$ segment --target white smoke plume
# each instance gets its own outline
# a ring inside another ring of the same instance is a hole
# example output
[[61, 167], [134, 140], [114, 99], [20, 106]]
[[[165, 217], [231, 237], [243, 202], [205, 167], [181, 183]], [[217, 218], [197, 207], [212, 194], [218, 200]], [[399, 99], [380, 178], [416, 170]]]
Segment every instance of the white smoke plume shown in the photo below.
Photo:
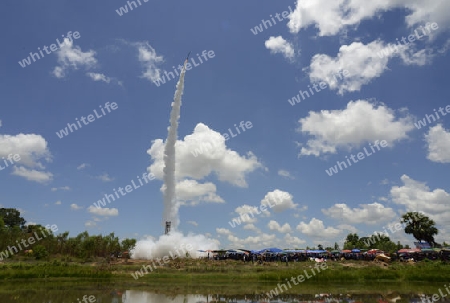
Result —
[[[203, 235], [196, 235], [190, 234], [186, 236], [179, 232], [173, 231], [166, 235], [162, 235], [159, 239], [155, 241], [151, 239], [141, 240], [137, 242], [135, 248], [130, 251], [132, 259], [148, 259], [161, 258], [165, 256], [169, 256], [176, 255], [180, 257], [186, 257], [185, 252], [188, 252], [190, 257], [195, 258], [205, 256], [205, 253], [197, 251], [200, 250], [218, 250], [218, 241], [207, 238]], [[168, 253], [172, 251], [172, 254]]]
[[170, 125], [168, 129], [168, 135], [165, 146], [164, 155], [164, 162], [165, 166], [163, 170], [164, 174], [163, 178], [165, 187], [164, 188], [164, 208], [163, 217], [164, 221], [171, 221], [171, 227], [175, 231], [179, 223], [178, 212], [179, 204], [176, 199], [175, 161], [175, 145], [177, 140], [178, 122], [180, 116], [181, 100], [184, 88], [185, 65], [181, 72], [179, 80], [177, 84], [170, 116]]
[[163, 187], [164, 191], [164, 206], [163, 221], [171, 221], [171, 231], [169, 234], [160, 236], [158, 240], [147, 239], [138, 241], [134, 249], [130, 251], [132, 259], [148, 259], [161, 258], [165, 256], [171, 257], [175, 255], [179, 257], [186, 257], [186, 252], [188, 252], [190, 257], [197, 258], [206, 255], [198, 250], [214, 250], [218, 249], [219, 241], [210, 239], [202, 235], [196, 235], [190, 234], [186, 236], [176, 230], [179, 224], [178, 210], [180, 205], [176, 197], [175, 158], [175, 144], [177, 140], [178, 120], [180, 116], [181, 101], [181, 97], [183, 93], [185, 70], [187, 59], [177, 84], [170, 117], [170, 125], [168, 129], [168, 136], [165, 144], [164, 153], [164, 173], [163, 177], [164, 183]]

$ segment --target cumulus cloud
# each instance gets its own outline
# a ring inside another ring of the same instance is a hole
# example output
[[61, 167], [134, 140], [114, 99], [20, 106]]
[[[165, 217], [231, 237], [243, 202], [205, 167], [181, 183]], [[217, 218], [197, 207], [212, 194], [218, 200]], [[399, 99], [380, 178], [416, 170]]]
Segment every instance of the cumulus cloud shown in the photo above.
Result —
[[218, 233], [220, 235], [230, 235], [233, 233], [229, 230], [224, 228], [216, 228], [216, 233]]
[[[176, 185], [177, 199], [185, 202], [189, 201], [191, 205], [196, 205], [200, 202], [224, 203], [224, 201], [221, 197], [216, 194], [216, 187], [213, 183], [209, 182], [202, 184], [194, 180], [184, 180], [177, 183]], [[164, 185], [161, 189], [162, 192], [164, 192]]]
[[194, 226], [198, 226], [198, 223], [195, 221], [187, 221], [187, 223], [193, 225]]
[[85, 222], [85, 227], [89, 227], [87, 228], [92, 227], [93, 227], [97, 225], [97, 223], [93, 221], [89, 221]]
[[309, 223], [301, 222], [299, 224], [296, 229], [304, 234], [317, 239], [325, 239], [336, 238], [341, 232], [340, 230], [332, 227], [325, 228], [323, 221], [320, 220], [313, 217]]
[[35, 170], [33, 169], [29, 169], [22, 166], [15, 166], [14, 165], [12, 174], [18, 176], [22, 177], [30, 181], [34, 181], [40, 183], [47, 183], [53, 180], [53, 174], [49, 172]]
[[275, 190], [267, 193], [263, 199], [261, 201], [261, 205], [265, 205], [269, 208], [272, 204], [273, 206], [272, 208], [274, 212], [280, 212], [284, 211], [288, 209], [295, 209], [298, 205], [293, 202], [293, 197], [290, 193], [277, 189]]
[[87, 163], [84, 163], [80, 164], [77, 168], [77, 170], [80, 170], [85, 169], [85, 168], [90, 166], [91, 165]]
[[250, 246], [255, 248], [255, 249], [272, 246], [276, 243], [276, 238], [275, 234], [268, 234], [262, 233], [257, 236], [250, 236], [246, 238], [240, 238], [236, 236], [232, 235], [228, 235], [227, 239], [233, 247], [246, 247]]
[[346, 109], [340, 110], [323, 110], [320, 112], [309, 112], [308, 116], [299, 120], [300, 124], [299, 132], [306, 133], [315, 137], [307, 141], [306, 146], [302, 146], [299, 156], [311, 155], [318, 156], [327, 153], [336, 153], [338, 148], [349, 150], [355, 148], [359, 148], [364, 144], [378, 140], [387, 140], [388, 146], [392, 147], [396, 141], [408, 138], [407, 133], [414, 128], [413, 119], [409, 114], [403, 112], [402, 116], [396, 115], [395, 111], [382, 104], [373, 104], [365, 100], [358, 100], [348, 102]]
[[402, 175], [401, 180], [404, 184], [401, 186], [393, 186], [390, 192], [393, 202], [397, 204], [405, 207], [407, 212], [421, 211], [422, 212], [436, 221], [436, 223], [444, 226], [448, 225], [448, 219], [450, 216], [450, 209], [448, 206], [450, 203], [450, 194], [444, 190], [439, 188], [432, 190], [427, 186], [425, 182], [420, 182], [413, 179], [406, 175]]
[[291, 228], [289, 224], [287, 223], [286, 223], [282, 226], [276, 221], [275, 220], [271, 220], [267, 225], [270, 230], [275, 230], [279, 232], [280, 233], [284, 233], [291, 232]]
[[23, 165], [30, 167], [37, 167], [42, 169], [44, 167], [41, 161], [50, 162], [51, 160], [51, 154], [48, 148], [48, 143], [42, 136], [34, 134], [3, 135], [0, 134], [0, 157], [6, 157], [10, 154], [17, 154], [21, 157], [19, 162]]
[[87, 211], [90, 213], [100, 216], [107, 216], [105, 217], [114, 216], [118, 216], [119, 213], [117, 208], [104, 208], [106, 207], [98, 208], [92, 205], [88, 207]]
[[[220, 181], [227, 182], [236, 186], [243, 187], [248, 187], [245, 178], [247, 174], [257, 169], [262, 167], [255, 155], [249, 151], [245, 156], [238, 155], [238, 153], [227, 148], [225, 144], [225, 138], [219, 133], [211, 129], [200, 122], [195, 128], [193, 134], [185, 136], [183, 140], [177, 140], [176, 145], [177, 152], [175, 172], [177, 180], [181, 180], [188, 178], [200, 180], [214, 173]], [[161, 138], [153, 141], [152, 146], [147, 152], [151, 157], [154, 163], [149, 167], [149, 171], [154, 174], [157, 179], [162, 180], [163, 176], [164, 161], [163, 160], [165, 143]], [[216, 148], [206, 150], [201, 154], [196, 154], [196, 150], [202, 144], [208, 143]]]
[[346, 92], [359, 91], [363, 85], [367, 84], [374, 78], [378, 77], [387, 69], [387, 65], [390, 57], [396, 55], [392, 51], [389, 56], [381, 56], [377, 55], [386, 47], [383, 42], [377, 40], [366, 45], [360, 42], [354, 42], [349, 45], [342, 45], [339, 50], [337, 57], [333, 58], [327, 55], [321, 54], [317, 54], [313, 57], [309, 68], [310, 72], [309, 75], [311, 82], [324, 82], [328, 85], [330, 89], [337, 89], [340, 95]]
[[158, 82], [161, 76], [162, 70], [156, 66], [164, 61], [163, 56], [157, 55], [156, 50], [147, 42], [140, 42], [132, 44], [137, 47], [138, 51], [138, 59], [146, 70], [142, 73], [142, 77], [149, 80], [154, 83]]
[[73, 210], [79, 210], [84, 208], [82, 206], [78, 206], [78, 205], [74, 203], [70, 205], [70, 208]]
[[276, 54], [276, 53], [280, 53], [285, 57], [288, 59], [292, 59], [294, 56], [295, 52], [293, 47], [292, 44], [287, 41], [282, 37], [281, 36], [277, 36], [277, 37], [272, 36], [267, 40], [266, 39], [265, 44], [266, 48], [270, 50], [270, 52]]
[[244, 225], [243, 229], [247, 230], [251, 230], [256, 232], [258, 233], [260, 232], [260, 228], [259, 230], [254, 224], [247, 224], [245, 225]]
[[284, 238], [284, 240], [287, 245], [293, 246], [295, 247], [292, 248], [299, 248], [295, 246], [300, 245], [302, 245], [306, 243], [307, 242], [297, 237], [289, 235], [291, 234], [289, 233], [287, 233]]
[[396, 216], [395, 212], [392, 208], [388, 208], [381, 204], [376, 202], [371, 204], [359, 204], [360, 208], [350, 208], [345, 204], [336, 204], [331, 207], [327, 209], [322, 209], [322, 212], [326, 215], [334, 219], [355, 224], [360, 223], [372, 224], [376, 224], [382, 222], [392, 220]]
[[90, 72], [85, 74], [89, 77], [94, 81], [101, 81], [109, 84], [111, 82], [111, 78], [101, 73], [96, 73]]
[[[237, 213], [239, 217], [240, 221], [242, 221], [246, 223], [256, 223], [257, 221], [257, 215], [261, 214], [262, 212], [256, 207], [245, 204], [241, 206], [240, 206], [235, 209], [235, 213]], [[267, 211], [263, 212], [267, 214]]]
[[110, 177], [109, 174], [105, 173], [103, 173], [103, 174], [96, 177], [98, 179], [104, 182], [110, 182], [114, 180], [114, 178]]
[[369, 3], [364, 0], [354, 0], [350, 1], [342, 0], [331, 1], [325, 0], [305, 0], [301, 1], [297, 1], [297, 5], [293, 13], [289, 17], [288, 27], [292, 33], [297, 33], [301, 30], [313, 25], [319, 30], [319, 36], [327, 36], [336, 35], [348, 27], [355, 28], [364, 20], [376, 17], [379, 13], [388, 11], [399, 8], [406, 10], [407, 14], [405, 21], [408, 26], [412, 27], [426, 20], [432, 20], [443, 27], [448, 26], [450, 22], [446, 14], [450, 9], [450, 3], [445, 0], [436, 0], [431, 3], [420, 1], [403, 0], [389, 1], [373, 1]]
[[427, 143], [428, 147], [428, 152], [427, 159], [428, 159], [434, 162], [443, 163], [450, 163], [450, 131], [445, 130], [440, 124], [430, 128], [427, 134], [425, 134], [425, 139]]
[[79, 46], [74, 46], [72, 41], [66, 38], [65, 37], [64, 43], [61, 47], [56, 53], [58, 60], [59, 66], [56, 66], [53, 71], [53, 75], [58, 78], [64, 78], [66, 75], [66, 70], [70, 68], [77, 69], [84, 66], [87, 69], [94, 67], [97, 63], [97, 59], [95, 57], [96, 52], [92, 50], [85, 52], [83, 52]]
[[55, 201], [55, 205], [61, 205], [63, 203], [61, 201], [57, 201], [56, 203]]

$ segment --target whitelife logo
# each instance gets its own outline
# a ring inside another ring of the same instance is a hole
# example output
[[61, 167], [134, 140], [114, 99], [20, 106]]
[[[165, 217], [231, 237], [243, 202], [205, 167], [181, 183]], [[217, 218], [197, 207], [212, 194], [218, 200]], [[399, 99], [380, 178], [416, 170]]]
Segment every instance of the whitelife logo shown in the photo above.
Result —
[[[271, 14], [270, 17], [272, 21], [271, 23], [270, 20], [260, 20], [263, 22], [256, 26], [255, 27], [250, 29], [253, 34], [256, 35], [259, 33], [264, 31], [263, 27], [263, 25], [266, 30], [274, 25], [277, 24], [275, 20]], [[282, 19], [280, 18], [280, 14], [278, 13], [275, 14], [275, 16], [279, 22], [280, 22], [289, 17], [289, 15], [293, 13], [291, 6], [289, 6], [289, 11], [285, 11], [281, 13]], [[272, 23], [273, 21], [273, 25]]]
[[[86, 117], [83, 116], [79, 119], [85, 124], [83, 125], [87, 125], [91, 122], [95, 121], [95, 118], [100, 118], [106, 115], [104, 108], [100, 105], [101, 113], [102, 111], [103, 115], [98, 115], [97, 110], [93, 110], [95, 117], [94, 116], [93, 114], [89, 114], [86, 119]], [[61, 139], [78, 129], [75, 123], [67, 123], [68, 127], [66, 127], [58, 132], [56, 132], [57, 136]], [[111, 102], [113, 103], [106, 102], [105, 105], [106, 110], [107, 110], [110, 114], [111, 110], [115, 110], [119, 107], [118, 106], [116, 102]], [[82, 125], [78, 119], [79, 118], [75, 118], [76, 122], [77, 123], [79, 128], [82, 128]], [[87, 122], [86, 121], [87, 118]], [[69, 132], [70, 129], [70, 133]]]
[[[354, 162], [352, 163], [357, 163], [359, 159], [360, 160], [364, 160], [366, 154], [368, 156], [372, 155], [372, 153], [368, 152], [365, 146], [364, 148], [365, 156], [363, 152], [359, 152], [356, 156], [358, 160], [355, 159], [355, 155], [351, 154], [350, 158], [349, 160], [347, 155], [345, 157], [349, 166], [353, 165], [352, 164], [350, 160], [350, 159]], [[342, 162], [337, 161], [337, 165], [333, 166], [335, 167], [330, 167], [329, 170], [325, 170], [326, 173], [330, 176], [331, 176], [338, 173], [338, 166], [341, 171], [345, 168], [347, 168], [347, 164], [344, 161]], [[384, 148], [385, 147], [387, 146], [387, 141], [382, 139], [380, 143], [379, 139], [374, 142], [374, 147], [370, 142], [369, 145], [374, 155], [375, 152], [376, 154], [375, 146], [380, 152], [380, 146]], [[341, 167], [343, 166], [344, 168]]]
[[[213, 150], [214, 150], [215, 146], [211, 143], [209, 142], [205, 142], [200, 145], [200, 147], [191, 152], [195, 158], [196, 157], [197, 157], [208, 151]], [[244, 122], [245, 121], [241, 121], [239, 125], [239, 126], [242, 130], [242, 132], [244, 132], [248, 129], [252, 128], [253, 127], [252, 122], [248, 121]], [[231, 129], [232, 128], [227, 129], [232, 138], [236, 137], [237, 135], [241, 133], [238, 127], [234, 123], [235, 129], [236, 127], [237, 134], [234, 134]], [[221, 135], [225, 138], [225, 142], [226, 141], [230, 139], [230, 137], [227, 132]]]
[[[29, 56], [21, 61], [18, 62], [21, 67], [24, 68], [32, 63], [31, 59], [35, 62], [40, 59], [44, 57], [44, 54], [40, 48], [38, 46], [38, 50], [41, 55], [40, 57], [38, 53], [34, 53], [30, 52], [30, 56]], [[72, 42], [72, 35], [73, 37], [74, 39], [78, 39], [81, 37], [79, 32], [77, 31], [76, 31], [72, 34], [72, 30], [67, 33], [67, 37], [70, 43]], [[58, 50], [58, 48], [56, 44], [51, 44], [50, 47], [51, 53], [50, 51], [49, 53], [48, 48], [45, 44], [43, 48], [47, 55]], [[63, 37], [62, 44], [57, 38], [56, 40], [60, 49], [64, 44], [65, 46], [64, 38], [65, 40], [64, 35], [61, 36]]]
[[[169, 72], [165, 71], [163, 76], [158, 79], [158, 80], [152, 82], [159, 87], [161, 84], [165, 84], [167, 80], [167, 82], [180, 76], [180, 75], [177, 69], [178, 68], [180, 72], [181, 72], [184, 66], [180, 64], [176, 69], [173, 65], [173, 72]], [[192, 69], [193, 66], [195, 67], [199, 66], [200, 64], [204, 63], [199, 54], [197, 52], [197, 58], [200, 63], [198, 64], [197, 65], [193, 57], [190, 59], [193, 65], [192, 67], [191, 63], [186, 63], [186, 71], [188, 71]], [[210, 57], [210, 59], [215, 57], [215, 54], [213, 50], [208, 51], [204, 50], [201, 55], [204, 59], [206, 63]]]
[[[427, 122], [428, 120], [428, 124], [435, 122], [441, 118], [435, 108], [434, 110], [434, 114], [436, 115], [436, 119], [433, 114], [431, 115], [425, 115], [425, 119], [424, 117], [423, 120], [418, 120], [418, 122], [413, 124], [415, 125], [417, 129], [427, 126]], [[446, 116], [448, 112], [449, 114], [450, 112], [450, 105], [447, 105], [445, 108], [446, 114], [443, 107], [439, 107], [438, 111], [440, 112], [442, 116]], [[432, 118], [432, 122], [431, 120]]]

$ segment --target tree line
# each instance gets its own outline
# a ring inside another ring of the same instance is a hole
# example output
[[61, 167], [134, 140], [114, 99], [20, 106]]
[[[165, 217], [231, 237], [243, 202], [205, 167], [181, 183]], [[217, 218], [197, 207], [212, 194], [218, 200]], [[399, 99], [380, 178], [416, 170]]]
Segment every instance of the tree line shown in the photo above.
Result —
[[[31, 255], [39, 259], [44, 259], [50, 256], [58, 255], [62, 257], [72, 257], [87, 260], [97, 257], [109, 258], [113, 256], [117, 257], [120, 253], [134, 249], [137, 240], [127, 238], [120, 241], [118, 237], [113, 232], [107, 235], [90, 235], [86, 230], [74, 237], [69, 237], [69, 232], [67, 231], [55, 235], [52, 230], [41, 225], [26, 225], [25, 219], [21, 216], [20, 211], [14, 208], [0, 208], [0, 252], [9, 252], [7, 256], [18, 255]], [[25, 240], [36, 235], [41, 235], [44, 233], [48, 236], [39, 238], [34, 244], [28, 244], [25, 249], [21, 244]], [[19, 251], [18, 247], [24, 249]]]

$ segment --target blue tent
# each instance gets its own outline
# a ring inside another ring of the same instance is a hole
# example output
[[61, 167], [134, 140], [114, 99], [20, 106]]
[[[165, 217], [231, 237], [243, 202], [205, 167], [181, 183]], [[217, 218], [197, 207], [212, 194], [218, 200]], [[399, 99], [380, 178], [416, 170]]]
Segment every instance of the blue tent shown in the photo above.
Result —
[[265, 249], [266, 252], [275, 253], [283, 252], [283, 250], [278, 248], [272, 247], [274, 248], [269, 248]]
[[360, 249], [352, 249], [352, 253], [360, 253], [361, 252]]

